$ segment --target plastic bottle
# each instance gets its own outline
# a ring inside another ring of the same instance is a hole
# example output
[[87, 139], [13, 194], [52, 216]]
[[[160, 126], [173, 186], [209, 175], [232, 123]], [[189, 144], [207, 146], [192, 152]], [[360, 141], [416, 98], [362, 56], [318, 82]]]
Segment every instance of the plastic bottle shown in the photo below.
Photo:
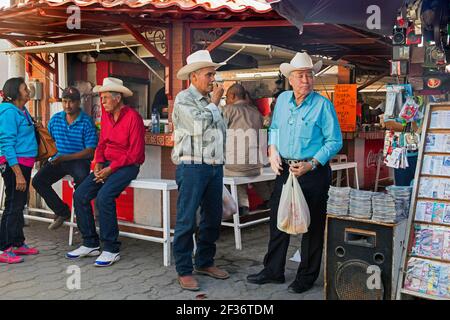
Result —
[[151, 115], [152, 125], [152, 133], [159, 134], [160, 132], [160, 116], [158, 111], [156, 110], [158, 109], [153, 109], [152, 116]]

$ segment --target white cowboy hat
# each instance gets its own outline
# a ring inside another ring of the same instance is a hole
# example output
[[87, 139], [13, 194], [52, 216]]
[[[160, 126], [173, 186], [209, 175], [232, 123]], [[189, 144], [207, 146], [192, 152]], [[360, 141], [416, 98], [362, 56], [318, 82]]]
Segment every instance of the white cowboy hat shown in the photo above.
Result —
[[282, 74], [286, 77], [289, 77], [290, 73], [293, 71], [299, 70], [312, 69], [314, 73], [315, 74], [320, 71], [320, 70], [322, 66], [322, 61], [318, 61], [317, 63], [313, 64], [311, 57], [306, 53], [304, 52], [300, 52], [302, 53], [296, 53], [296, 54], [292, 59], [290, 63], [282, 63], [280, 66], [280, 70]]
[[213, 62], [208, 50], [200, 50], [195, 52], [188, 56], [186, 60], [187, 64], [179, 70], [177, 74], [177, 78], [181, 80], [189, 80], [189, 74], [193, 72], [203, 68], [210, 67], [219, 68], [227, 63], [217, 63]]
[[123, 81], [117, 78], [109, 77], [103, 79], [103, 83], [100, 87], [100, 85], [95, 86], [93, 90], [94, 93], [109, 92], [115, 92], [122, 93], [124, 97], [129, 97], [133, 95], [133, 92], [129, 89], [123, 85]]

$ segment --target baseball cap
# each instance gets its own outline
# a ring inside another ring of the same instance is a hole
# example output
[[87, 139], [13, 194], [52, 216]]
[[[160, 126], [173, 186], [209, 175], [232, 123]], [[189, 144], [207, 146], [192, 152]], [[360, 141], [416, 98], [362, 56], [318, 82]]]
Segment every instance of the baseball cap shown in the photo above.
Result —
[[81, 100], [81, 96], [79, 90], [76, 88], [72, 86], [70, 86], [63, 90], [62, 97], [62, 99], [68, 99], [74, 101]]

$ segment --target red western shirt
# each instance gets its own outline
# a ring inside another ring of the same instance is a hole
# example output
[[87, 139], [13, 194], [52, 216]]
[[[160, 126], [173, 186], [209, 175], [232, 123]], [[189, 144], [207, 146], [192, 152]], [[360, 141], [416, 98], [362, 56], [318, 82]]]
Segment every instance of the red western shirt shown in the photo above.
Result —
[[142, 118], [138, 112], [128, 106], [123, 106], [120, 111], [120, 115], [115, 123], [113, 115], [107, 112], [102, 112], [100, 138], [95, 154], [95, 163], [103, 163], [110, 160], [110, 167], [114, 173], [118, 168], [135, 164], [141, 165], [145, 161], [145, 129]]

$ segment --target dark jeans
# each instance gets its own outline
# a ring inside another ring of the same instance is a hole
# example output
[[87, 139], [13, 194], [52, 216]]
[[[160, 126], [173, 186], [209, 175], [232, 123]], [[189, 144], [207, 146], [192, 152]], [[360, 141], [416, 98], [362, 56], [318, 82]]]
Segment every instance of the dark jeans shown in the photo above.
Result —
[[404, 169], [394, 169], [395, 183], [396, 186], [410, 186], [412, 180], [414, 179], [416, 168], [418, 156], [417, 155], [415, 156], [411, 156], [407, 157], [408, 163], [408, 167]]
[[83, 245], [87, 247], [98, 247], [100, 243], [98, 235], [96, 231], [94, 217], [90, 201], [96, 198], [96, 205], [99, 211], [100, 235], [100, 239], [103, 244], [103, 250], [114, 253], [118, 253], [120, 248], [121, 243], [117, 240], [119, 235], [119, 231], [116, 212], [116, 199], [121, 193], [137, 176], [139, 172], [139, 167], [134, 165], [119, 168], [106, 179], [104, 184], [94, 182], [94, 173], [92, 173], [79, 185], [74, 194], [74, 203], [75, 213], [77, 217], [77, 225], [83, 237]]
[[71, 209], [64, 203], [52, 187], [52, 185], [63, 178], [64, 176], [69, 175], [73, 178], [75, 190], [89, 174], [90, 170], [90, 160], [77, 160], [62, 162], [56, 165], [53, 165], [48, 162], [41, 168], [32, 180], [32, 185], [45, 201], [49, 207], [56, 215], [64, 217], [70, 216]]
[[[301, 262], [297, 271], [296, 280], [307, 285], [314, 283], [320, 272], [324, 239], [324, 233], [326, 217], [326, 211], [329, 187], [331, 183], [331, 170], [329, 164], [318, 167], [316, 170], [309, 172], [298, 179], [309, 208], [311, 220], [308, 232], [302, 235], [301, 246]], [[289, 166], [283, 162], [283, 170], [281, 175], [276, 178], [274, 191], [270, 201], [271, 210], [270, 217], [270, 238], [268, 247], [268, 251], [264, 259], [264, 272], [271, 277], [276, 278], [284, 276], [286, 256], [290, 240], [290, 235], [281, 231], [277, 227], [277, 216], [279, 203], [283, 185], [286, 181], [289, 175]]]
[[24, 221], [23, 211], [28, 199], [28, 194], [32, 168], [21, 165], [20, 166], [23, 175], [27, 183], [27, 187], [25, 192], [17, 191], [16, 188], [16, 177], [9, 165], [6, 165], [5, 171], [2, 174], [5, 186], [5, 209], [2, 215], [0, 230], [0, 250], [4, 251], [12, 246], [19, 247], [24, 244], [25, 238], [23, 231]]
[[206, 268], [214, 265], [214, 258], [216, 251], [216, 247], [215, 243], [219, 237], [222, 215], [223, 169], [221, 165], [216, 166], [204, 164], [179, 164], [176, 170], [176, 181], [178, 185], [177, 214], [173, 247], [174, 254], [177, 273], [181, 276], [192, 274], [193, 268], [192, 254], [193, 248], [193, 239], [192, 237], [196, 230], [196, 214], [197, 210], [201, 205], [201, 218], [199, 226], [197, 244], [197, 251], [195, 255], [195, 265], [199, 268]]

